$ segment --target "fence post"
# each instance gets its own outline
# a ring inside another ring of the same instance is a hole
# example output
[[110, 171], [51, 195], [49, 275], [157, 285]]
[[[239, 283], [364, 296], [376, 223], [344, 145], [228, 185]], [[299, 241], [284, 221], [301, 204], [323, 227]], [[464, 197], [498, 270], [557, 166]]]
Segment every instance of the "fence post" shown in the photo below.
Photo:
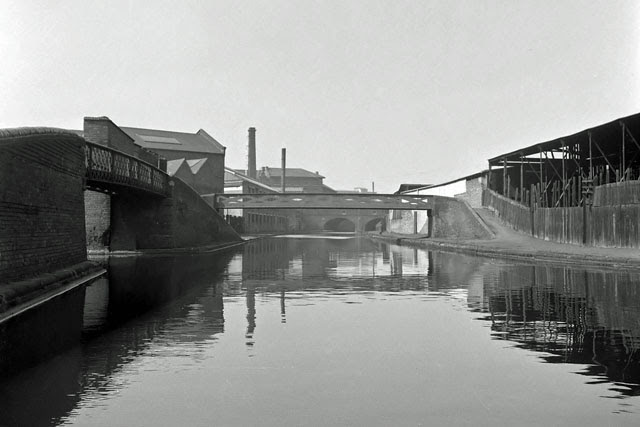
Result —
[[530, 209], [530, 215], [531, 231], [531, 235], [534, 236], [535, 236], [535, 232], [534, 219], [535, 218], [534, 211], [534, 206], [533, 203]]
[[586, 245], [587, 241], [587, 206], [586, 199], [584, 204], [583, 202], [583, 226], [582, 235], [583, 233], [582, 239], [583, 245]]

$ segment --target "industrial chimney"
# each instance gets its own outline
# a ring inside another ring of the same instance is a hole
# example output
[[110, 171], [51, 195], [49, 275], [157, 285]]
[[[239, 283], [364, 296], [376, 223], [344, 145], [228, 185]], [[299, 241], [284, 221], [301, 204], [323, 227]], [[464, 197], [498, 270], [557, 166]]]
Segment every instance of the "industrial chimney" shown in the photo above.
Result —
[[282, 171], [281, 176], [281, 192], [284, 193], [286, 192], [286, 148], [282, 148], [281, 153], [281, 167]]
[[247, 175], [251, 178], [256, 179], [256, 142], [255, 138], [256, 130], [253, 126], [248, 129], [248, 156]]

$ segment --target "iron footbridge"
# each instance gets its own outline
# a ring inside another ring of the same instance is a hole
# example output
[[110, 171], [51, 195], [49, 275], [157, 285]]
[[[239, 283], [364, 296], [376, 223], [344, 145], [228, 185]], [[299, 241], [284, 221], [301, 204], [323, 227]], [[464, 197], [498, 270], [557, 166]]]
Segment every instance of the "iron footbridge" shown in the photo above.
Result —
[[220, 194], [215, 196], [215, 208], [220, 209], [365, 209], [388, 210], [429, 210], [433, 208], [433, 196], [412, 196], [389, 194], [350, 193], [341, 194], [313, 193], [280, 193], [278, 194]]

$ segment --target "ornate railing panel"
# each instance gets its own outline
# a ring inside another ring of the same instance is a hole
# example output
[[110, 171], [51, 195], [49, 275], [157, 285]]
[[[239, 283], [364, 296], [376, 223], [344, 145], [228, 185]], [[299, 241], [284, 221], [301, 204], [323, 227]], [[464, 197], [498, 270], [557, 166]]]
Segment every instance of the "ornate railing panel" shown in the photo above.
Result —
[[113, 149], [98, 144], [86, 143], [85, 160], [87, 172], [87, 181], [100, 184], [126, 186], [162, 195], [167, 195], [169, 190], [168, 181], [168, 175], [159, 169], [145, 162]]

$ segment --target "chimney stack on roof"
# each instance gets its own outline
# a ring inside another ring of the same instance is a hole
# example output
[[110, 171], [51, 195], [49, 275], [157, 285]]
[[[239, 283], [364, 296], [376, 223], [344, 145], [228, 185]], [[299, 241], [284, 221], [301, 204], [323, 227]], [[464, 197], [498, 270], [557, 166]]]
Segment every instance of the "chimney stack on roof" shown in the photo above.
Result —
[[251, 178], [256, 179], [256, 140], [255, 138], [256, 130], [253, 126], [248, 129], [248, 160], [247, 175]]

